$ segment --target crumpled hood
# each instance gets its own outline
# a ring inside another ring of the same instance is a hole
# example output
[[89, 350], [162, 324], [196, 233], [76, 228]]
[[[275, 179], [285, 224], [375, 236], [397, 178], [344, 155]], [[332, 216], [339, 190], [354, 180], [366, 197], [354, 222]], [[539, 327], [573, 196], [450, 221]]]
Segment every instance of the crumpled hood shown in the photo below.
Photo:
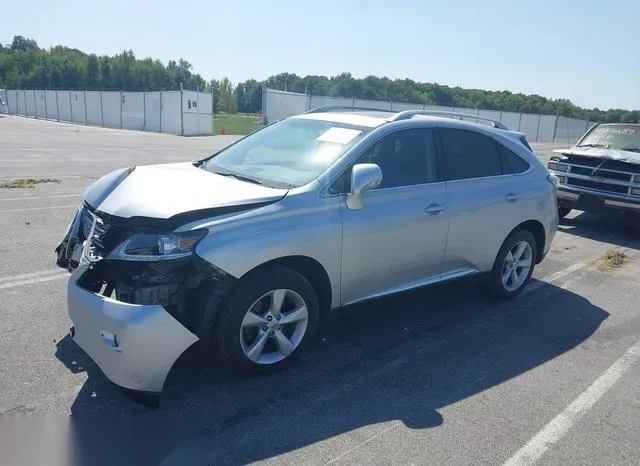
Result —
[[107, 214], [127, 218], [139, 216], [162, 219], [166, 219], [178, 214], [199, 210], [276, 201], [286, 195], [287, 190], [270, 188], [215, 174], [196, 167], [190, 162], [182, 162], [154, 165], [140, 166], [113, 171], [90, 185], [85, 192], [85, 201], [92, 207]]
[[625, 151], [618, 149], [595, 148], [589, 147], [579, 148], [573, 147], [569, 149], [556, 149], [552, 151], [561, 154], [591, 157], [603, 159], [607, 159], [631, 163], [640, 165], [640, 153], [637, 152]]

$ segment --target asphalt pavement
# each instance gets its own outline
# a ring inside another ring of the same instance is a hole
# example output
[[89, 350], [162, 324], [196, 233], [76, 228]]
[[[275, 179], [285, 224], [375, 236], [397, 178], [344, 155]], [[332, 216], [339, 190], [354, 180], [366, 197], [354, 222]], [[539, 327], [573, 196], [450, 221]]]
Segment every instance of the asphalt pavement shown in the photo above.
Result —
[[[0, 374], [0, 464], [160, 464], [164, 465], [285, 464], [553, 464], [586, 465], [640, 464], [640, 331], [638, 275], [640, 271], [640, 226], [636, 219], [573, 212], [562, 224], [547, 259], [536, 269], [532, 284], [520, 298], [500, 305], [488, 299], [477, 279], [464, 280], [379, 300], [338, 315], [321, 328], [316, 342], [296, 365], [268, 377], [238, 378], [187, 351], [173, 370], [158, 408], [137, 404], [106, 379], [94, 363], [69, 339], [65, 290], [67, 274], [54, 266], [54, 251], [88, 183], [110, 170], [126, 165], [188, 160], [206, 155], [229, 143], [235, 137], [204, 137], [190, 138], [61, 124], [4, 116], [0, 120], [0, 180], [47, 176], [57, 180], [31, 189], [0, 189]], [[613, 248], [626, 254], [626, 262], [618, 267], [603, 267], [596, 260]], [[535, 151], [544, 159], [559, 144], [534, 144]]]

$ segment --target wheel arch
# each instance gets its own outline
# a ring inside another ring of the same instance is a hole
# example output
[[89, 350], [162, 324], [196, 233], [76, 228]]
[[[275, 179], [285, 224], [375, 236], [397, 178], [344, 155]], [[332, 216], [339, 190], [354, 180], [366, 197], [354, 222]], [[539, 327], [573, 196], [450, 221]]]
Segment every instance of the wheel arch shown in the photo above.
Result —
[[264, 269], [275, 266], [281, 266], [286, 267], [300, 274], [310, 282], [317, 294], [320, 314], [331, 309], [333, 297], [333, 287], [328, 272], [318, 260], [302, 255], [292, 255], [272, 259], [262, 263], [249, 270], [239, 277], [229, 281], [212, 295], [208, 305], [203, 310], [203, 314], [200, 318], [196, 333], [201, 340], [204, 349], [209, 352], [215, 349], [215, 344], [210, 338], [219, 318], [220, 307], [237, 286], [247, 277]]
[[239, 280], [248, 275], [260, 270], [274, 266], [283, 266], [289, 268], [305, 277], [310, 282], [317, 294], [319, 305], [321, 312], [331, 309], [332, 305], [333, 287], [328, 273], [320, 262], [308, 256], [300, 255], [293, 255], [289, 256], [285, 256], [273, 259], [263, 263], [255, 267], [243, 275]]
[[528, 220], [521, 223], [512, 230], [507, 237], [517, 231], [529, 231], [533, 235], [536, 242], [536, 259], [535, 263], [538, 264], [542, 261], [546, 244], [546, 233], [543, 225], [540, 221], [536, 220]]

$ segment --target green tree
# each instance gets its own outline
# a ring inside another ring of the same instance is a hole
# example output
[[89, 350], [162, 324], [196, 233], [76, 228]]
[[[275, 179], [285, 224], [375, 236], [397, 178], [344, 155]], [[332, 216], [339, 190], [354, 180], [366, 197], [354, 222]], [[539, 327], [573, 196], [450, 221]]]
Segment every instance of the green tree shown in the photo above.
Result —
[[16, 34], [10, 44], [0, 45], [0, 88], [31, 88], [66, 89], [150, 91], [178, 89], [181, 84], [188, 89], [212, 92], [217, 110], [228, 112], [258, 112], [262, 110], [262, 83], [269, 88], [309, 94], [407, 103], [479, 108], [507, 111], [555, 114], [598, 122], [640, 122], [640, 112], [636, 110], [613, 109], [607, 110], [581, 108], [566, 99], [550, 99], [534, 94], [528, 95], [506, 91], [490, 91], [447, 86], [439, 83], [422, 83], [407, 79], [391, 79], [387, 77], [367, 76], [359, 79], [347, 72], [333, 76], [309, 75], [304, 77], [288, 72], [276, 74], [261, 81], [251, 79], [233, 85], [228, 78], [204, 80], [201, 75], [194, 73], [192, 65], [184, 59], [170, 60], [166, 65], [151, 57], [137, 58], [132, 50], [126, 50], [112, 56], [87, 54], [79, 50], [59, 45], [46, 49], [40, 48], [34, 40]]

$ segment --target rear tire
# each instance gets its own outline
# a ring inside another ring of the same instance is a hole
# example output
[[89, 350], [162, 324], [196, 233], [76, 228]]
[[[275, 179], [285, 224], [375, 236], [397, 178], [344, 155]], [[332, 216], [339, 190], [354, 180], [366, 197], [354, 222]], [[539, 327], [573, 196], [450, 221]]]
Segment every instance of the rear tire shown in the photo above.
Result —
[[508, 236], [499, 250], [492, 270], [489, 275], [488, 282], [491, 295], [496, 298], [502, 300], [514, 298], [527, 286], [533, 273], [537, 255], [537, 245], [533, 234], [527, 230], [517, 230]]
[[317, 295], [312, 285], [303, 275], [283, 266], [273, 266], [249, 273], [233, 290], [221, 306], [213, 337], [216, 345], [218, 358], [231, 369], [245, 375], [263, 374], [277, 371], [290, 364], [312, 339], [319, 321], [319, 305]]

